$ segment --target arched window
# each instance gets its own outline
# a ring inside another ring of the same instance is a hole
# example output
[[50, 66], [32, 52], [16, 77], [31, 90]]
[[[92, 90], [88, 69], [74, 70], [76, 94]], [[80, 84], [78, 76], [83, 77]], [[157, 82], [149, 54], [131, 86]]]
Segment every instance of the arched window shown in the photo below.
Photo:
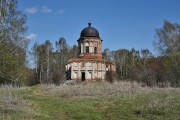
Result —
[[86, 46], [86, 53], [89, 53], [89, 48], [90, 47]]
[[97, 54], [97, 47], [94, 47], [94, 53]]

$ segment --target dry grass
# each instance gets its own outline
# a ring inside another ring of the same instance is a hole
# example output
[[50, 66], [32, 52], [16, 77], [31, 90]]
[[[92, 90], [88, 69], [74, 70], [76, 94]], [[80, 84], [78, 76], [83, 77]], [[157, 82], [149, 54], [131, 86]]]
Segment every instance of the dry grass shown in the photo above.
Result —
[[[26, 104], [24, 100], [23, 101], [20, 95], [19, 97], [18, 88], [16, 87], [12, 87], [11, 85], [7, 86], [7, 85], [5, 86], [1, 86], [0, 89], [0, 112], [2, 115], [2, 116], [6, 114], [15, 112], [20, 111], [22, 111], [26, 106]], [[20, 106], [22, 107], [19, 107]]]
[[100, 83], [101, 82], [89, 83], [84, 83], [73, 85], [66, 85], [56, 86], [52, 84], [53, 85], [41, 85], [40, 89], [37, 90], [36, 93], [48, 93], [49, 95], [53, 95], [65, 97], [71, 97], [75, 96], [80, 97], [88, 97], [105, 96], [122, 96], [126, 97], [131, 96], [131, 97], [135, 95], [143, 93], [143, 94], [154, 93], [152, 92], [158, 93], [162, 93], [176, 92], [180, 93], [180, 88], [164, 88], [166, 89], [154, 87], [153, 88], [147, 87], [142, 87], [141, 84], [137, 83], [138, 82], [134, 82], [120, 81], [122, 82], [118, 82], [111, 84], [106, 82]]
[[124, 96], [137, 93], [144, 91], [144, 88], [141, 87], [140, 84], [139, 84], [135, 82], [122, 82], [110, 84], [111, 83], [102, 82], [104, 83], [96, 82], [92, 82], [94, 83], [88, 82], [90, 83], [82, 83], [74, 85], [63, 85], [59, 86], [51, 85], [41, 85], [41, 89], [37, 89], [40, 90], [35, 92], [38, 93], [43, 93], [51, 95], [66, 97], [74, 97], [72, 96], [81, 97], [88, 97], [105, 96]]
[[[21, 95], [20, 91], [25, 88], [19, 88], [15, 86], [9, 85], [4, 85], [0, 87], [0, 120], [13, 119], [20, 119], [18, 118], [25, 119], [29, 117], [29, 116], [33, 117], [31, 116], [36, 116], [37, 114], [36, 112], [31, 109], [32, 105], [32, 104], [25, 100], [23, 98]], [[20, 117], [17, 117], [18, 116]]]
[[[34, 94], [40, 96], [42, 95], [48, 97], [52, 96], [53, 97], [58, 97], [62, 100], [67, 101], [63, 103], [63, 106], [66, 106], [67, 103], [71, 105], [68, 110], [69, 115], [74, 114], [80, 118], [85, 118], [84, 113], [81, 109], [90, 110], [94, 110], [89, 113], [97, 114], [93, 117], [100, 119], [96, 116], [100, 115], [102, 119], [116, 119], [120, 118], [125, 119], [164, 119], [169, 119], [176, 120], [180, 119], [179, 115], [180, 113], [180, 88], [164, 88], [152, 87], [154, 88], [147, 87], [143, 87], [139, 84], [135, 82], [124, 82], [115, 83], [111, 84], [106, 82], [102, 83], [97, 82], [93, 83], [84, 83], [73, 85], [63, 85], [59, 86], [51, 85], [40, 85], [34, 90]], [[77, 110], [76, 106], [82, 108]], [[92, 117], [91, 114], [89, 114], [89, 117]], [[74, 111], [79, 111], [77, 113]]]
[[41, 120], [48, 119], [46, 120], [63, 119], [90, 119], [107, 120], [111, 119], [115, 120], [124, 119], [147, 120], [159, 119], [170, 120], [179, 120], [180, 108], [180, 88], [172, 88], [142, 87], [139, 83], [124, 81], [112, 84], [104, 82], [95, 82], [83, 83], [72, 85], [63, 85], [59, 86], [51, 85], [36, 85], [38, 86], [20, 88], [9, 86], [0, 86], [0, 119], [15, 119], [13, 120], [22, 119], [33, 119]]

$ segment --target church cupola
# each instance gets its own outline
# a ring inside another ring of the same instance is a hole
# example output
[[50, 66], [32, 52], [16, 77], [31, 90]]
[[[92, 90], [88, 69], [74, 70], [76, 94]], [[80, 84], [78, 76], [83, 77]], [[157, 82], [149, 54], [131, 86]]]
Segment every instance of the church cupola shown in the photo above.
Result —
[[89, 37], [95, 37], [100, 38], [99, 35], [99, 33], [97, 29], [93, 27], [91, 27], [91, 23], [88, 23], [88, 27], [85, 28], [81, 31], [80, 38]]
[[77, 41], [78, 41], [79, 53], [79, 57], [89, 57], [102, 58], [101, 47], [102, 40], [100, 38], [99, 33], [97, 29], [91, 26], [91, 23], [88, 23], [88, 27], [84, 28], [81, 32], [80, 37]]

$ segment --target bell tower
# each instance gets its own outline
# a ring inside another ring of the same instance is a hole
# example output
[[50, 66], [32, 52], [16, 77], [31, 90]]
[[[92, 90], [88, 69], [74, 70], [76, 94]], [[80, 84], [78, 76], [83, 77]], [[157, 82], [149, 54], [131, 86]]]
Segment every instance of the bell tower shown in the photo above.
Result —
[[80, 37], [77, 41], [78, 41], [79, 55], [78, 55], [79, 57], [94, 58], [98, 58], [102, 59], [102, 41], [99, 36], [99, 33], [96, 28], [92, 27], [91, 28], [91, 23], [88, 23], [88, 27], [84, 28], [81, 32]]

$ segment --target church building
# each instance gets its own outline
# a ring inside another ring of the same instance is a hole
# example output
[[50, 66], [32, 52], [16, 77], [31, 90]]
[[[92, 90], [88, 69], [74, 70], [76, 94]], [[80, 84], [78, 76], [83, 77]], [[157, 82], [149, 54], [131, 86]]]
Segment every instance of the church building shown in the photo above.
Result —
[[99, 35], [99, 33], [97, 29], [91, 26], [91, 23], [88, 23], [88, 27], [84, 28], [81, 32], [80, 37], [77, 41], [78, 43], [79, 53], [77, 58], [71, 58], [66, 65], [66, 79], [69, 80], [83, 80], [81, 81], [90, 80], [105, 80], [106, 78], [107, 73], [111, 72], [115, 72], [115, 64], [111, 62], [107, 61], [102, 58], [102, 41]]

